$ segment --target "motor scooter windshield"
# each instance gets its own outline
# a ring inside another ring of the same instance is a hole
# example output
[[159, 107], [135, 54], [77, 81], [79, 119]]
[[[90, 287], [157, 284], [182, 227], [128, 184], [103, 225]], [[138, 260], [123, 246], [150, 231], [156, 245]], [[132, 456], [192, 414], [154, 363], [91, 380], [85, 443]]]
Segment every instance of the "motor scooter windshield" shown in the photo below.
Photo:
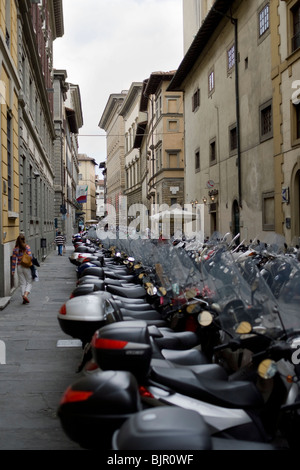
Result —
[[266, 284], [257, 267], [251, 258], [243, 258], [243, 261], [237, 261], [233, 256], [231, 252], [219, 247], [210, 253], [210, 256], [201, 260], [200, 268], [206, 281], [207, 286], [213, 301], [219, 305], [220, 309], [218, 320], [223, 330], [227, 332], [231, 337], [237, 337], [236, 329], [241, 322], [246, 321], [250, 323], [252, 327], [261, 326], [269, 330], [274, 331], [276, 335], [283, 330], [278, 311], [278, 303], [270, 290]]
[[184, 304], [192, 298], [202, 293], [204, 285], [203, 283], [202, 274], [197, 267], [194, 261], [183, 248], [178, 248], [169, 243], [163, 242], [165, 243], [158, 243], [155, 250], [152, 254], [152, 258], [156, 272], [158, 273], [162, 283], [171, 293], [174, 299], [181, 299]]
[[300, 329], [300, 262], [294, 257], [285, 255], [281, 267], [284, 265], [285, 271], [288, 274], [283, 282], [277, 297], [277, 300], [281, 314], [282, 321], [284, 325], [285, 329]]

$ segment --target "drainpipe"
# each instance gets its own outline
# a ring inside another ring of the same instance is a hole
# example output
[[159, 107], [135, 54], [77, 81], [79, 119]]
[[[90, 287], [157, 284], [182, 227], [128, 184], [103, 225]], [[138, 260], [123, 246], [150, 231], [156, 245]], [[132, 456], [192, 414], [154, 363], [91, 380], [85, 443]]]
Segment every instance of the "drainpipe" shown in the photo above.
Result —
[[234, 18], [231, 18], [231, 22], [233, 23], [235, 32], [235, 80], [236, 114], [237, 140], [237, 151], [238, 181], [238, 191], [239, 207], [242, 208], [242, 194], [241, 171], [241, 156], [240, 133], [240, 111], [239, 88], [239, 80], [238, 57], [238, 20]]

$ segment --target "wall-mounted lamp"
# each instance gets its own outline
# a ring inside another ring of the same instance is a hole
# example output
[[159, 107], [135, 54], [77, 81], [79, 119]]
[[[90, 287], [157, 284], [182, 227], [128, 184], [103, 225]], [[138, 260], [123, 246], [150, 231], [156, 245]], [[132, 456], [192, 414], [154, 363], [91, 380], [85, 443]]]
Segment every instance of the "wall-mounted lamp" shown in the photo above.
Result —
[[34, 179], [35, 179], [41, 176], [40, 175], [37, 171], [34, 171], [33, 173], [33, 177], [26, 178], [29, 180]]
[[207, 202], [207, 199], [205, 195], [202, 199], [204, 204], [208, 203]]
[[198, 203], [198, 200], [194, 200], [190, 201], [190, 204], [193, 206], [191, 207], [195, 207]]
[[210, 198], [213, 204], [215, 202], [216, 198], [217, 194], [218, 196], [218, 190], [216, 189], [212, 189], [214, 190], [209, 191], [209, 193], [208, 193]]

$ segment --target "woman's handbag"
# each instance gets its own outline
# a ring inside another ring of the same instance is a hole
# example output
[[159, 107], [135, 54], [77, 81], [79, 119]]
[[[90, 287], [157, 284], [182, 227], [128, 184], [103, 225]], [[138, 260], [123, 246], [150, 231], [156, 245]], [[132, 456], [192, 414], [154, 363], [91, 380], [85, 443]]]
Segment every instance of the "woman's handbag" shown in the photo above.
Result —
[[32, 265], [32, 260], [30, 256], [26, 253], [24, 253], [21, 260], [21, 264], [23, 267], [30, 268]]

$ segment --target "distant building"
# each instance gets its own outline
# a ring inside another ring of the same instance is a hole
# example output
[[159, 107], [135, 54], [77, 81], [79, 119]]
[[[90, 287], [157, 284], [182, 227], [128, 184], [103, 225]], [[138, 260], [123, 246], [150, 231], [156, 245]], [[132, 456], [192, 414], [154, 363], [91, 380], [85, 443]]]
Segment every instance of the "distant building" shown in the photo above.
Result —
[[143, 83], [139, 82], [133, 82], [120, 109], [119, 114], [123, 117], [124, 123], [125, 145], [124, 157], [125, 171], [125, 182], [124, 193], [127, 199], [127, 206], [128, 208], [134, 204], [141, 203], [142, 199], [141, 160], [140, 150], [134, 147], [134, 143], [136, 136], [139, 117], [139, 111], [142, 89], [143, 91]]
[[[176, 71], [169, 72], [153, 72], [148, 79], [144, 81], [140, 105], [140, 118], [138, 122], [138, 129], [133, 148], [139, 148], [141, 155], [142, 202], [149, 207], [150, 213], [158, 212], [160, 205], [165, 204], [171, 206], [176, 204], [184, 205], [184, 129], [183, 96], [181, 92], [171, 92], [167, 89]], [[154, 204], [156, 207], [153, 212]]]
[[78, 160], [78, 133], [83, 124], [83, 117], [82, 113], [80, 91], [78, 86], [67, 82], [67, 72], [64, 70], [54, 70], [54, 121], [56, 138], [54, 142], [54, 152], [55, 172], [54, 187], [55, 191], [54, 206], [54, 212], [55, 228], [63, 232], [68, 240], [77, 230], [77, 219], [76, 214], [79, 209], [79, 206], [76, 200], [76, 189], [78, 182], [79, 165]]
[[[125, 143], [124, 120], [120, 113], [121, 108], [128, 92], [124, 91], [121, 93], [110, 95], [104, 111], [98, 125], [101, 129], [105, 130], [107, 134], [107, 149], [106, 172], [106, 199], [108, 215], [113, 217], [116, 224], [119, 224], [120, 206], [119, 208], [120, 198], [124, 195], [125, 183]], [[115, 214], [109, 214], [110, 207]]]
[[97, 174], [95, 179], [96, 195], [96, 219], [98, 220], [102, 219], [105, 215], [105, 196], [104, 179], [102, 178], [98, 175]]
[[82, 204], [82, 208], [84, 213], [82, 218], [83, 218], [85, 224], [87, 224], [91, 221], [96, 221], [96, 190], [95, 177], [96, 179], [95, 170], [96, 162], [93, 158], [89, 157], [85, 154], [79, 154], [78, 157], [79, 169], [78, 182], [78, 186], [87, 187], [87, 195], [86, 202]]

